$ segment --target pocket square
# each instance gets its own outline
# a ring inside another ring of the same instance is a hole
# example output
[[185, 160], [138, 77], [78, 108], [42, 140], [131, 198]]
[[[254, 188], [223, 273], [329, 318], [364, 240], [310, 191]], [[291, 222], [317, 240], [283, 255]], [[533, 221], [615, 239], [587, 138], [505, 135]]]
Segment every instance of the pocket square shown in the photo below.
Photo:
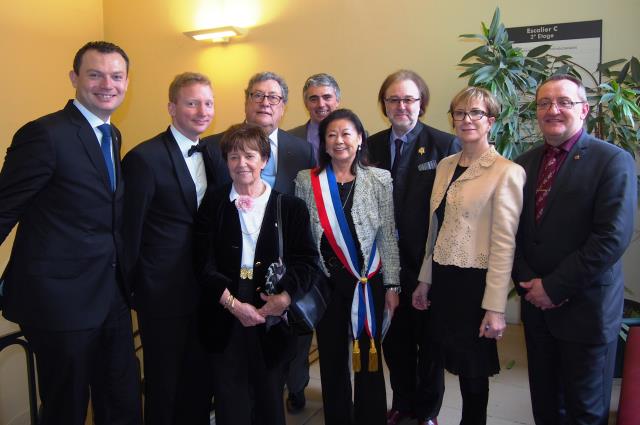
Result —
[[436, 169], [437, 163], [434, 159], [430, 161], [419, 164], [418, 165], [418, 170], [420, 171], [424, 171]]

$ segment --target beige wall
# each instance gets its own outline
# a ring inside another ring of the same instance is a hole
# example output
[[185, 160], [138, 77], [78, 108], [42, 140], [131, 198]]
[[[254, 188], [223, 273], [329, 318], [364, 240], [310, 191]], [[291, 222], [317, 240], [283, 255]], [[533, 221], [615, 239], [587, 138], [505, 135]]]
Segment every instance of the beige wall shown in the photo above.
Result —
[[[440, 0], [327, 0], [323, 2], [302, 0], [103, 0], [27, 0], [21, 0], [4, 7], [0, 16], [0, 49], [3, 53], [0, 80], [3, 101], [0, 107], [0, 152], [5, 152], [15, 131], [26, 121], [62, 107], [65, 100], [73, 95], [67, 76], [74, 53], [85, 41], [104, 37], [121, 45], [132, 58], [131, 82], [127, 100], [113, 118], [123, 131], [126, 150], [159, 132], [168, 124], [166, 109], [168, 83], [175, 74], [187, 70], [203, 71], [213, 79], [216, 93], [216, 118], [209, 133], [218, 132], [243, 118], [243, 90], [248, 78], [258, 70], [272, 70], [286, 77], [291, 90], [288, 111], [282, 126], [289, 128], [306, 121], [300, 91], [305, 78], [314, 72], [329, 72], [337, 78], [343, 89], [343, 106], [352, 108], [360, 115], [369, 131], [374, 132], [387, 126], [376, 105], [377, 90], [384, 76], [399, 68], [415, 69], [426, 79], [432, 89], [432, 100], [425, 121], [444, 130], [449, 126], [445, 113], [450, 97], [466, 83], [457, 78], [459, 58], [476, 44], [458, 39], [459, 34], [480, 32], [480, 20], [489, 22], [496, 4], [500, 5], [505, 23], [510, 26], [603, 19], [603, 60], [640, 55], [640, 28], [635, 20], [640, 14], [640, 3], [636, 0], [580, 0], [523, 2], [519, 0], [459, 2]], [[225, 46], [198, 44], [184, 36], [181, 32], [223, 24], [249, 25], [251, 33], [243, 39]], [[5, 385], [0, 385], [0, 423], [5, 424], [18, 413], [18, 404]], [[17, 371], [4, 355], [0, 360], [0, 377]], [[11, 238], [0, 245], [0, 269], [6, 263], [11, 243]], [[10, 327], [0, 319], [0, 333]]]
[[[73, 92], [68, 76], [74, 54], [80, 46], [90, 39], [101, 39], [103, 35], [103, 21], [102, 0], [88, 0], [84, 1], [68, 0], [20, 0], [3, 7], [0, 17], [0, 50], [3, 56], [0, 68], [0, 91], [3, 101], [0, 107], [0, 164], [16, 130], [26, 122], [45, 114], [62, 108], [67, 99], [73, 97]], [[4, 268], [11, 244], [7, 241], [0, 246], [0, 267]]]
[[[290, 101], [282, 126], [287, 129], [305, 122], [307, 118], [301, 99], [301, 88], [308, 74], [327, 71], [335, 76], [343, 91], [343, 106], [356, 110], [371, 133], [388, 126], [376, 103], [377, 90], [385, 76], [400, 68], [410, 68], [420, 73], [431, 87], [432, 101], [424, 120], [443, 130], [450, 129], [446, 114], [450, 98], [467, 83], [456, 76], [462, 71], [455, 65], [465, 53], [478, 45], [475, 41], [458, 39], [459, 34], [481, 32], [480, 21], [490, 22], [495, 7], [499, 4], [505, 26], [518, 26], [603, 19], [603, 61], [640, 55], [640, 27], [636, 22], [640, 12], [640, 2], [636, 0], [578, 0], [496, 1], [482, 0], [453, 2], [449, 0], [328, 0], [321, 2], [306, 0], [139, 0], [107, 0], [105, 4], [105, 36], [122, 45], [130, 54], [133, 64], [129, 94], [124, 106], [113, 118], [123, 129], [125, 150], [161, 131], [169, 123], [166, 112], [167, 86], [175, 74], [188, 70], [200, 71], [212, 77], [216, 94], [216, 117], [208, 133], [218, 132], [243, 119], [243, 92], [247, 79], [258, 70], [273, 70], [285, 77], [290, 87]], [[198, 44], [181, 33], [186, 31], [230, 24], [250, 26], [250, 32], [245, 38], [226, 45]], [[640, 269], [633, 260], [624, 263], [628, 284], [640, 300]], [[636, 241], [626, 258], [632, 258], [640, 248], [640, 241]]]
[[[18, 128], [29, 120], [61, 108], [67, 99], [74, 96], [67, 76], [76, 50], [88, 40], [103, 38], [103, 19], [102, 0], [21, 0], [4, 4], [0, 16], [0, 51], [2, 55], [2, 64], [0, 68], [0, 91], [3, 101], [0, 107], [0, 164], [4, 159], [4, 155], [13, 135]], [[14, 348], [2, 353], [0, 357], [0, 424], [15, 425], [28, 423], [24, 361], [21, 348]], [[13, 239], [12, 236], [0, 246], [0, 270], [4, 269]], [[0, 318], [0, 336], [15, 329], [14, 325]]]
[[[458, 40], [458, 34], [480, 32], [480, 20], [490, 21], [496, 2], [484, 0], [469, 2], [398, 0], [393, 2], [377, 0], [329, 0], [322, 2], [303, 0], [136, 0], [110, 0], [105, 2], [105, 36], [122, 45], [131, 55], [133, 63], [130, 91], [125, 107], [114, 117], [124, 131], [126, 149], [159, 132], [168, 122], [166, 115], [166, 87], [175, 74], [185, 70], [198, 70], [213, 78], [216, 94], [216, 118], [210, 132], [218, 132], [243, 118], [242, 91], [250, 75], [259, 70], [272, 70], [282, 74], [290, 85], [291, 97], [282, 127], [290, 128], [306, 120], [300, 93], [305, 77], [316, 72], [329, 72], [335, 76], [343, 88], [343, 105], [352, 108], [360, 115], [369, 131], [378, 131], [387, 125], [377, 108], [376, 96], [380, 83], [387, 74], [401, 67], [414, 69], [425, 77], [434, 95], [425, 120], [442, 129], [450, 127], [445, 114], [450, 97], [466, 83], [457, 77], [460, 71], [456, 66], [461, 56], [476, 45], [472, 42]], [[540, 0], [533, 2], [500, 1], [504, 22], [509, 26], [603, 19], [603, 52], [605, 60], [640, 54], [640, 29], [634, 20], [640, 13], [640, 3], [636, 0], [611, 0], [604, 5], [600, 0], [564, 1], [561, 8], [556, 0]], [[196, 43], [181, 33], [217, 24], [236, 24], [234, 13], [253, 24], [247, 37], [224, 46]], [[231, 15], [230, 20], [224, 21], [225, 14]]]

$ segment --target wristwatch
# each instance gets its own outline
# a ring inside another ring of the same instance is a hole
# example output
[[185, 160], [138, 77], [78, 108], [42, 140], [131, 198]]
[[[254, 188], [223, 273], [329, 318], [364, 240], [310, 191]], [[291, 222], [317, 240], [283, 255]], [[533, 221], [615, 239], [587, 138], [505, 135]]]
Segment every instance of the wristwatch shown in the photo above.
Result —
[[389, 291], [397, 293], [395, 294], [400, 294], [401, 292], [401, 286], [399, 285], [397, 286], [392, 286], [387, 288], [386, 290]]

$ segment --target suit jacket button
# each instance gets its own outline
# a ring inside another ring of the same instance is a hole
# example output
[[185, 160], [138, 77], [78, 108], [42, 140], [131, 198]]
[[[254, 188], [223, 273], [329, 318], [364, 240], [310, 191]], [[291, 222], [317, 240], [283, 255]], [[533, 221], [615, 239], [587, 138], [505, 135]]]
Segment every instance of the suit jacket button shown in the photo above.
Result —
[[115, 262], [111, 264], [112, 268], [116, 268], [116, 263]]

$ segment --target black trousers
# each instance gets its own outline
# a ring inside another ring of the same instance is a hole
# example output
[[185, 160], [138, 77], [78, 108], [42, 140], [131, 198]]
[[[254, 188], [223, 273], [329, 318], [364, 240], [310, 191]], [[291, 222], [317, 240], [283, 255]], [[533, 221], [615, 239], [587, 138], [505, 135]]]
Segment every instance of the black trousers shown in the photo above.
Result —
[[[354, 373], [354, 395], [352, 400], [350, 361], [349, 349], [353, 342], [349, 332], [351, 324], [351, 309], [355, 279], [351, 278], [333, 283], [335, 287], [325, 314], [317, 327], [317, 335], [320, 360], [320, 369], [325, 425], [382, 425], [386, 424], [386, 397], [379, 337], [376, 337], [375, 343], [378, 354], [378, 372], [368, 372], [368, 354], [370, 341], [364, 330], [360, 339], [361, 361], [361, 372]], [[377, 328], [381, 328], [384, 305], [384, 291], [380, 274], [371, 280]]]
[[208, 425], [211, 400], [211, 364], [206, 357], [197, 334], [195, 314], [183, 317], [162, 318], [150, 317], [139, 311], [138, 316], [144, 353], [145, 399], [144, 419], [146, 425]]
[[41, 416], [40, 425], [84, 425], [87, 412], [88, 402], [91, 396], [95, 425], [140, 425], [142, 421], [139, 381], [139, 373], [135, 356], [130, 311], [118, 290], [109, 313], [104, 323], [98, 328], [74, 331], [54, 331], [25, 327], [21, 327], [35, 353], [38, 372], [38, 384], [41, 403]]
[[283, 363], [269, 368], [265, 363], [259, 339], [257, 327], [244, 327], [235, 319], [228, 344], [224, 351], [213, 355], [215, 412], [217, 425], [285, 425], [285, 418], [283, 397], [284, 383], [284, 372]]
[[444, 376], [439, 369], [435, 369], [427, 349], [422, 349], [428, 312], [417, 311], [411, 304], [411, 291], [406, 291], [401, 293], [399, 305], [396, 310], [390, 327], [383, 343], [384, 355], [389, 371], [390, 382], [393, 393], [392, 409], [400, 411], [415, 413], [419, 419], [424, 419], [436, 417], [442, 405], [444, 393]]
[[310, 378], [309, 373], [309, 353], [313, 337], [313, 333], [308, 333], [310, 334], [298, 335], [297, 340], [296, 351], [294, 359], [288, 364], [288, 370], [286, 374], [286, 384], [289, 394], [302, 392], [307, 386]]
[[550, 332], [541, 311], [522, 298], [522, 309], [528, 309], [524, 323], [532, 406], [536, 425], [606, 425], [608, 421], [616, 350], [616, 341], [603, 344], [583, 344], [556, 339]]

